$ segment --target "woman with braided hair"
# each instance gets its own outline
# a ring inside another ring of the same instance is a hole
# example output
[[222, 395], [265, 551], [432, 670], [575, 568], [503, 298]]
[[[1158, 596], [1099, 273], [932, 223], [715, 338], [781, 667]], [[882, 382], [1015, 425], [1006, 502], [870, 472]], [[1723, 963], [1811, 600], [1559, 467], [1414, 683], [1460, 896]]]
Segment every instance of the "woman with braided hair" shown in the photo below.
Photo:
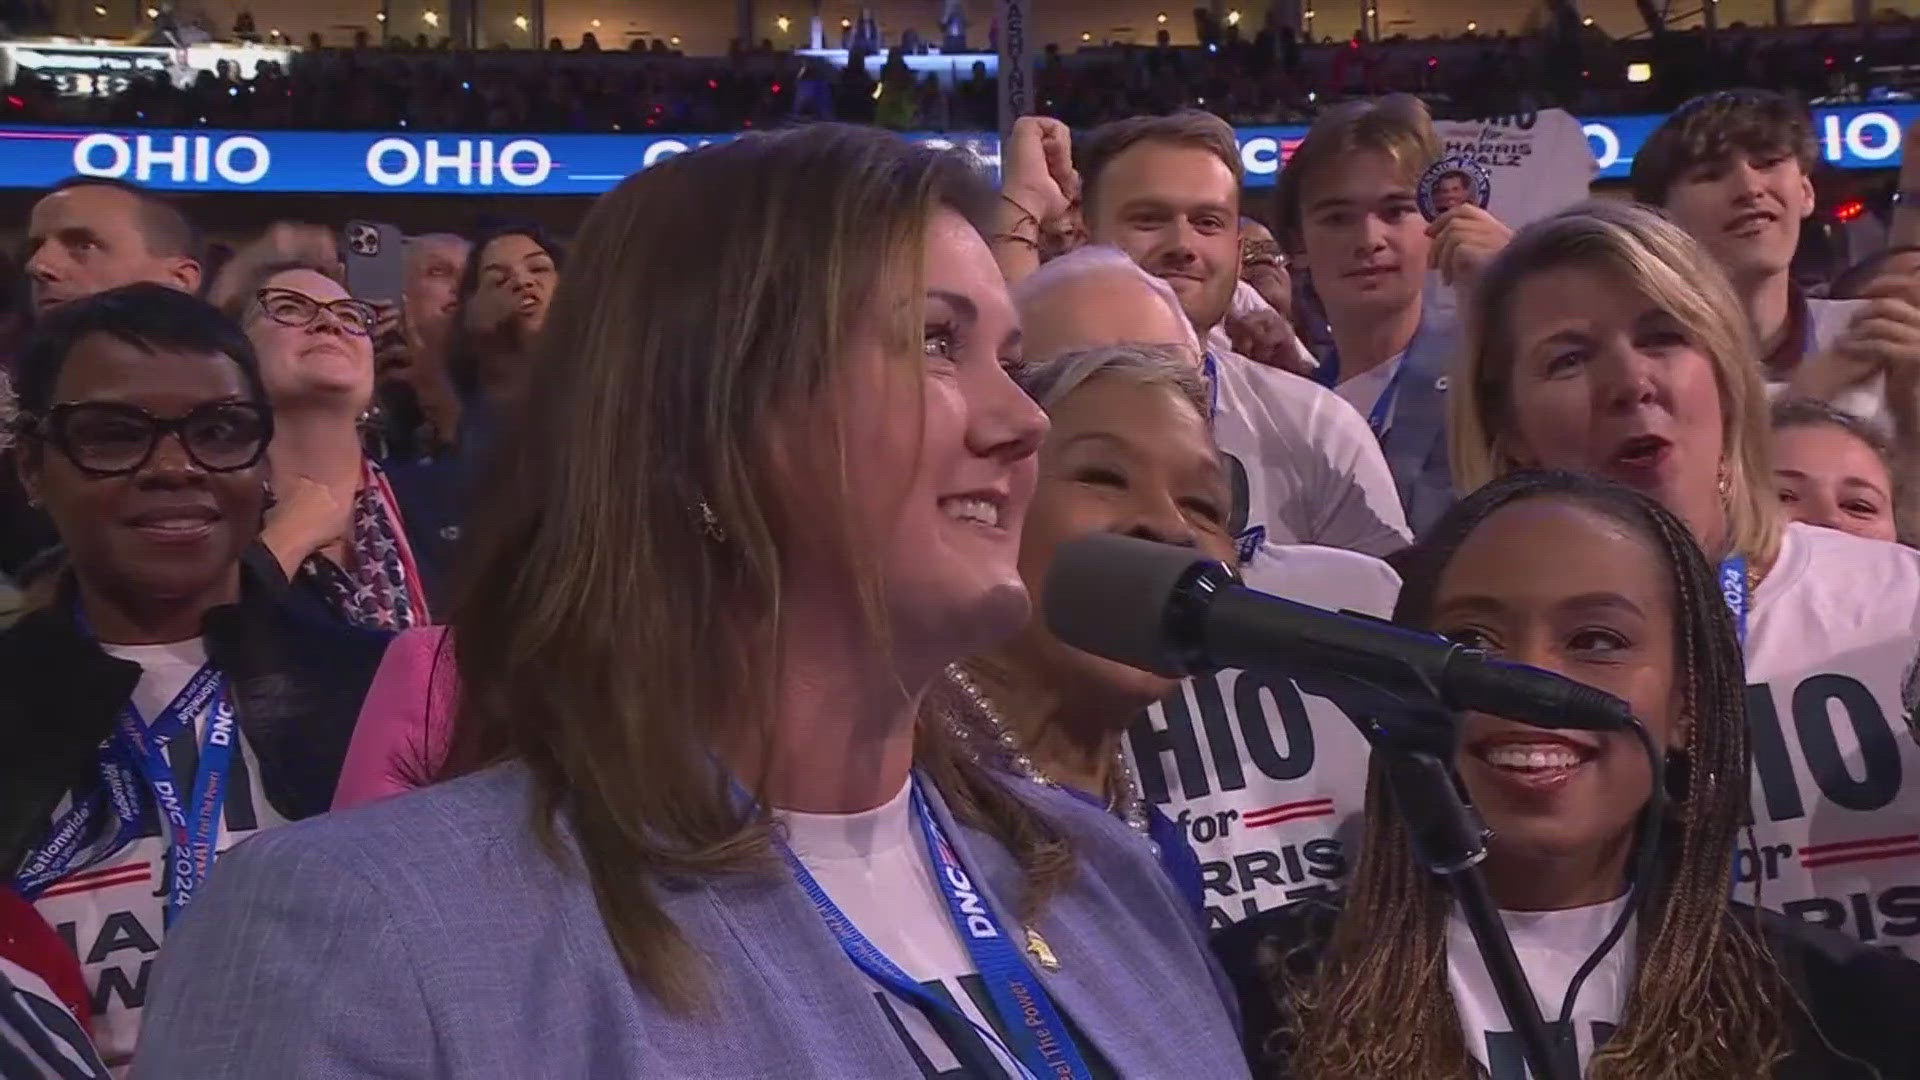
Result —
[[[1565, 1062], [1591, 1078], [1920, 1076], [1920, 1046], [1910, 1021], [1920, 1008], [1920, 965], [1760, 907], [1757, 884], [1728, 893], [1748, 789], [1749, 751], [1739, 647], [1715, 576], [1680, 518], [1628, 488], [1568, 473], [1520, 472], [1485, 486], [1453, 508], [1399, 564], [1405, 579], [1394, 621], [1606, 689], [1630, 704], [1665, 760], [1655, 772], [1630, 734], [1552, 731], [1478, 713], [1463, 717], [1454, 766], [1494, 834], [1482, 871]], [[1342, 902], [1306, 901], [1263, 914], [1217, 935], [1214, 947], [1238, 986], [1255, 1074], [1273, 1077], [1526, 1077], [1520, 1049], [1467, 929], [1438, 878], [1417, 864], [1377, 760], [1370, 773], [1360, 865]], [[1636, 860], [1642, 814], [1656, 812], [1655, 783], [1665, 796], [1657, 846]], [[1595, 951], [1604, 955], [1583, 981], [1575, 974]]]
[[1563, 469], [1608, 478], [1656, 499], [1685, 522], [1718, 575], [1742, 647], [1753, 763], [1752, 832], [1734, 864], [1738, 883], [1761, 882], [1767, 907], [1920, 958], [1920, 752], [1910, 728], [1920, 709], [1920, 551], [1784, 518], [1776, 492], [1766, 392], [1750, 326], [1723, 271], [1686, 232], [1645, 208], [1596, 200], [1530, 224], [1489, 264], [1466, 308], [1463, 347], [1448, 399], [1449, 460], [1459, 491], [1520, 469]]

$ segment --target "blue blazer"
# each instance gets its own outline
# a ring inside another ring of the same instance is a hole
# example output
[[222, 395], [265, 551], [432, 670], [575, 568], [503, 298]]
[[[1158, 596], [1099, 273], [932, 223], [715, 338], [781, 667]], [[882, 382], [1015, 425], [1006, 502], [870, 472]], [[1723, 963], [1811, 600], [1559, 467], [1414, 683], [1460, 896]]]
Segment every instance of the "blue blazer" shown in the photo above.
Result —
[[[670, 1012], [633, 985], [619, 964], [584, 874], [572, 859], [559, 864], [532, 835], [531, 782], [522, 766], [508, 765], [363, 808], [261, 833], [224, 855], [204, 891], [172, 931], [156, 967], [133, 1075], [144, 1080], [334, 1080], [347, 1077], [418, 1078], [793, 1078], [898, 1080], [920, 1073], [873, 994], [799, 887], [783, 872], [661, 887], [666, 913], [707, 958], [712, 1007], [696, 1016]], [[1190, 912], [1143, 843], [1112, 817], [1060, 793], [1015, 781], [1022, 796], [1061, 825], [1078, 850], [1080, 873], [1036, 922], [1062, 966], [1037, 974], [1062, 1010], [1123, 1077], [1247, 1077], [1231, 995]], [[958, 826], [935, 791], [928, 800], [990, 906], [1008, 912], [1020, 878], [1013, 858], [990, 836]]]
[[1403, 359], [1404, 373], [1400, 376], [1392, 420], [1381, 445], [1413, 534], [1419, 540], [1456, 500], [1449, 460], [1446, 425], [1448, 384], [1461, 341], [1458, 324], [1451, 315], [1429, 308], [1423, 313], [1422, 324]]

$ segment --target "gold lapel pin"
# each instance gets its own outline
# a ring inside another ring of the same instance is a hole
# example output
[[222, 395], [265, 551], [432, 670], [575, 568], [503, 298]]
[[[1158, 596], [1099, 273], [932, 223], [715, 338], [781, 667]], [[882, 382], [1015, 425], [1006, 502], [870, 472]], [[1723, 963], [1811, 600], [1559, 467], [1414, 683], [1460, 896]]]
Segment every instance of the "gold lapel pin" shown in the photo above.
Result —
[[1026, 927], [1027, 951], [1044, 970], [1051, 972], [1060, 970], [1060, 962], [1050, 947], [1037, 931], [1030, 927]]

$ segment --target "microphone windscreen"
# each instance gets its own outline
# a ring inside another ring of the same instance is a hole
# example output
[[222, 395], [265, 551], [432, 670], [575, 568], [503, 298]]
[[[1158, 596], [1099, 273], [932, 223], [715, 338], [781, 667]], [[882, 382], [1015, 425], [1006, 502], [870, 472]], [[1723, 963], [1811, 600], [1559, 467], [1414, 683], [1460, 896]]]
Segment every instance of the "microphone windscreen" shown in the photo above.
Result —
[[1183, 582], [1189, 579], [1196, 566], [1210, 563], [1192, 550], [1110, 533], [1098, 533], [1065, 543], [1057, 549], [1043, 585], [1042, 608], [1048, 629], [1064, 643], [1095, 655], [1170, 678], [1187, 675], [1181, 649], [1169, 633], [1169, 610]]

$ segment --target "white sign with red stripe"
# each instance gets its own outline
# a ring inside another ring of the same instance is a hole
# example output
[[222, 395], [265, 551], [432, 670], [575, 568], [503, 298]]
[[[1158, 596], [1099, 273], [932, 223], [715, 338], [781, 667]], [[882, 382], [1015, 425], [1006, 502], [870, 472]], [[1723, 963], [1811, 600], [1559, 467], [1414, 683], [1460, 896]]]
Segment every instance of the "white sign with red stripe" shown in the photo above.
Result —
[[1804, 846], [1799, 850], [1801, 867], [1809, 870], [1838, 865], [1911, 857], [1920, 854], [1920, 833], [1909, 833], [1900, 835], [1871, 839]]
[[1351, 721], [1330, 701], [1301, 693], [1292, 683], [1237, 670], [1185, 681], [1177, 693], [1143, 713], [1129, 731], [1127, 745], [1142, 792], [1182, 829], [1201, 861], [1203, 891], [1211, 925], [1216, 927], [1340, 886], [1351, 871], [1364, 793], [1368, 747]]
[[1246, 828], [1258, 828], [1292, 821], [1329, 816], [1335, 812], [1334, 801], [1331, 797], [1322, 797], [1281, 804], [1258, 810], [1250, 811], [1243, 816], [1242, 823]]
[[1757, 882], [1762, 905], [1920, 959], [1920, 754], [1903, 695], [1905, 674], [1913, 667], [1920, 642], [1909, 638], [1881, 643], [1823, 659], [1817, 671], [1768, 672], [1767, 681], [1748, 687], [1747, 716], [1754, 761], [1752, 846], [1744, 839], [1736, 857], [1734, 898], [1747, 902]]
[[[1370, 749], [1354, 723], [1329, 700], [1300, 692], [1292, 682], [1237, 670], [1184, 681], [1173, 695], [1142, 713], [1130, 728], [1126, 744], [1142, 794], [1180, 826], [1201, 861], [1203, 894], [1211, 926], [1220, 927], [1254, 914], [1342, 886], [1351, 872], [1357, 845]], [[1243, 570], [1248, 586], [1302, 603], [1346, 609], [1383, 617], [1392, 610], [1399, 579], [1383, 564], [1352, 552], [1309, 546], [1268, 545]]]

